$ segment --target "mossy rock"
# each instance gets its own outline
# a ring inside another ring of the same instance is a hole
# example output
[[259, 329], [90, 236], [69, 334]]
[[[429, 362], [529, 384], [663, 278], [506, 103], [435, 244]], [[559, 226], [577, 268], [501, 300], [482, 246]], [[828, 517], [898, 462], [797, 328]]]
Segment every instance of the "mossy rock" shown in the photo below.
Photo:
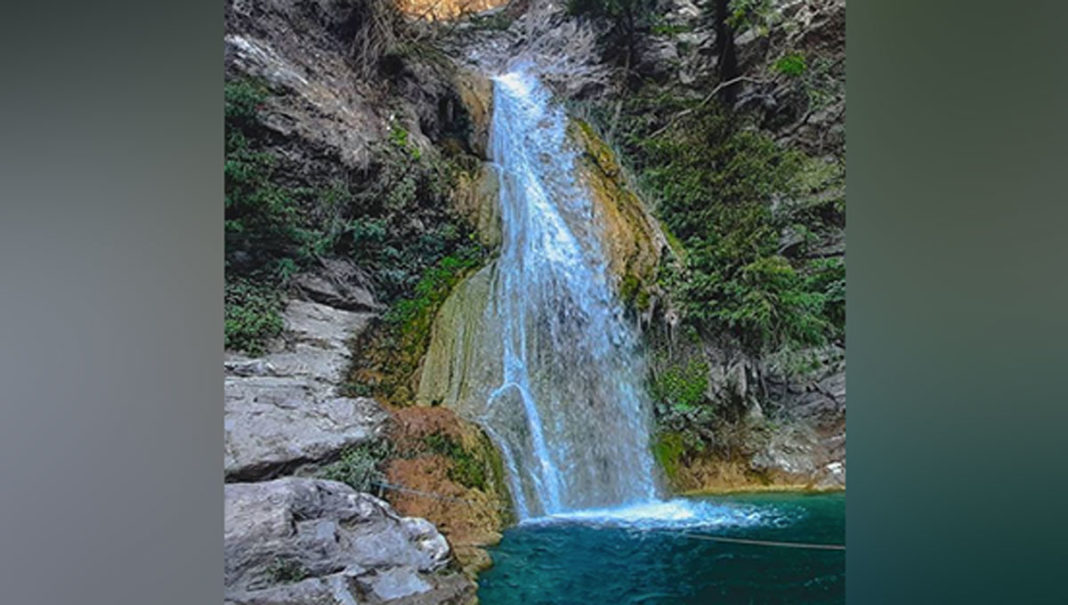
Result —
[[593, 204], [595, 220], [598, 224], [602, 245], [608, 257], [608, 267], [611, 274], [616, 277], [620, 296], [629, 305], [640, 308], [649, 304], [649, 287], [653, 284], [662, 253], [669, 244], [667, 236], [626, 181], [625, 174], [611, 148], [602, 140], [588, 123], [573, 118], [568, 124], [568, 135], [581, 151], [577, 168], [579, 180], [588, 186]]

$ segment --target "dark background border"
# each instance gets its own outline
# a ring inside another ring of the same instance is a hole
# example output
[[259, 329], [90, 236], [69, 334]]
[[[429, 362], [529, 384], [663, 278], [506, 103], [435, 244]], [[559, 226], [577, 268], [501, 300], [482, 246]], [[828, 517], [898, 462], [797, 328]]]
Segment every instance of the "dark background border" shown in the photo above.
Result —
[[[0, 601], [5, 603], [200, 604], [219, 602], [222, 589], [222, 367], [222, 6], [219, 0], [169, 2], [7, 4], [0, 19], [0, 279]], [[1068, 603], [1064, 573], [1065, 381], [1068, 293], [1064, 263], [1066, 140], [1064, 10], [1055, 2], [1012, 3], [850, 0], [848, 12], [848, 217], [849, 461], [847, 591], [850, 603]]]

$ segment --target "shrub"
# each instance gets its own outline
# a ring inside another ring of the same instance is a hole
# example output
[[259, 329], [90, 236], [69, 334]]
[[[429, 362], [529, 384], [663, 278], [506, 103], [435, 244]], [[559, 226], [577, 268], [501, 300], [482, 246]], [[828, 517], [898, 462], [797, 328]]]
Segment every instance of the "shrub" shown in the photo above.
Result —
[[342, 482], [361, 492], [369, 492], [378, 484], [385, 481], [385, 476], [381, 467], [391, 454], [391, 447], [388, 441], [377, 440], [358, 445], [347, 449], [341, 456], [339, 460], [320, 469], [318, 474], [320, 478]]
[[276, 557], [268, 569], [267, 572], [271, 578], [273, 583], [286, 584], [299, 582], [309, 577], [309, 572], [301, 562], [295, 559], [280, 557]]
[[336, 180], [317, 187], [296, 187], [289, 178], [287, 161], [273, 154], [259, 115], [270, 91], [261, 80], [245, 79], [225, 84], [225, 223], [227, 284], [242, 282], [227, 295], [227, 346], [259, 355], [264, 340], [280, 331], [281, 322], [276, 312], [281, 293], [293, 275], [312, 266], [319, 258], [350, 257], [371, 280], [377, 300], [388, 303], [401, 299], [425, 299], [427, 292], [416, 293], [422, 274], [459, 253], [470, 241], [470, 227], [449, 215], [449, 195], [459, 172], [466, 169], [462, 158], [421, 152], [406, 129], [394, 125], [386, 139], [373, 147], [371, 167], [348, 182]]
[[772, 71], [793, 77], [801, 76], [806, 70], [807, 66], [804, 54], [793, 52], [787, 54], [775, 61], [772, 65]]
[[708, 386], [708, 373], [709, 369], [706, 363], [697, 359], [692, 359], [685, 365], [672, 365], [661, 371], [656, 373], [650, 388], [654, 399], [678, 412], [685, 413], [691, 411], [703, 403]]
[[[619, 139], [623, 153], [638, 175], [640, 184], [656, 200], [656, 211], [665, 227], [685, 250], [681, 271], [662, 270], [660, 284], [681, 312], [685, 322], [707, 337], [724, 338], [753, 354], [776, 350], [787, 345], [819, 345], [837, 333], [843, 317], [834, 304], [840, 284], [828, 275], [812, 280], [810, 264], [800, 258], [790, 259], [779, 251], [781, 232], [793, 215], [773, 210], [772, 200], [787, 200], [809, 194], [815, 182], [831, 175], [799, 152], [781, 149], [769, 137], [748, 126], [744, 117], [712, 104], [703, 105], [659, 91], [643, 90], [629, 99], [625, 108], [628, 127]], [[796, 220], [802, 229], [822, 229], [828, 227], [815, 217], [814, 209]]]
[[225, 284], [225, 345], [227, 349], [242, 350], [252, 355], [263, 354], [265, 343], [271, 338], [280, 334], [283, 328], [283, 322], [280, 313], [283, 302], [275, 289], [244, 279], [232, 279]]

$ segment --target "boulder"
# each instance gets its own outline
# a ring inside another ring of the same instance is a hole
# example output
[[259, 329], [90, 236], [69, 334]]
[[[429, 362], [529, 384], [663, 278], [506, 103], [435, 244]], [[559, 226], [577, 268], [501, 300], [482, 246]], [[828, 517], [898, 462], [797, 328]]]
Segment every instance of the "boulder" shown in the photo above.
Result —
[[235, 605], [270, 605], [380, 603], [467, 603], [474, 599], [475, 586], [459, 573], [445, 570], [452, 557], [448, 543], [433, 525], [423, 519], [398, 516], [386, 502], [335, 481], [291, 477], [264, 482], [227, 484], [225, 488], [225, 518], [224, 541], [226, 602]]
[[316, 271], [299, 274], [293, 278], [293, 284], [310, 300], [339, 309], [351, 311], [377, 311], [384, 307], [376, 302], [368, 287], [369, 280], [353, 262], [343, 259], [322, 259], [320, 268]]

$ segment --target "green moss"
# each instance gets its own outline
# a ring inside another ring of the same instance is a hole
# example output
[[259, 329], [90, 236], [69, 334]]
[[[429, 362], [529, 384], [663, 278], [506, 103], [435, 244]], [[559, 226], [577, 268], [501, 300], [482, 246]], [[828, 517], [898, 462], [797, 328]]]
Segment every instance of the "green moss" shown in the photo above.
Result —
[[641, 285], [640, 280], [634, 275], [629, 274], [625, 275], [620, 286], [620, 296], [623, 302], [629, 304], [635, 300], [639, 292]]
[[654, 441], [653, 450], [654, 457], [670, 482], [674, 482], [676, 480], [685, 450], [684, 440], [681, 434], [674, 432], [663, 432], [657, 434]]
[[429, 345], [432, 327], [438, 310], [456, 284], [471, 271], [477, 269], [484, 261], [486, 251], [478, 244], [470, 242], [467, 246], [454, 253], [444, 257], [426, 271], [414, 288], [413, 296], [396, 301], [387, 312], [382, 321], [371, 330], [364, 333], [355, 344], [355, 363], [349, 374], [348, 383], [360, 385], [374, 396], [395, 405], [407, 405], [413, 402], [409, 385]]

